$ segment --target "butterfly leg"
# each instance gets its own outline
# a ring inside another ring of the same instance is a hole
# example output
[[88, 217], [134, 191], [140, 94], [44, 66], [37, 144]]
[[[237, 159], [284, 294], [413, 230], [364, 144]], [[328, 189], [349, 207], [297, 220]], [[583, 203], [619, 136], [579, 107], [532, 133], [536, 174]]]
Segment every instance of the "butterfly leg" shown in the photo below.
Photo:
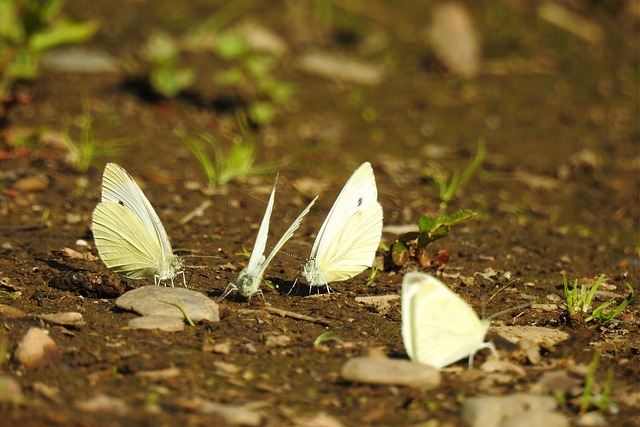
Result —
[[259, 294], [262, 298], [265, 305], [267, 304], [266, 299], [261, 289], [258, 289], [257, 291], [250, 295], [249, 295], [248, 299], [248, 303], [250, 303], [251, 299], [253, 296], [254, 295]]
[[186, 284], [186, 279], [184, 270], [182, 270], [177, 273], [180, 274], [181, 274], [183, 279], [183, 284], [186, 289], [188, 289], [187, 282]]
[[218, 300], [219, 301], [220, 301], [226, 298], [229, 294], [233, 292], [237, 292], [238, 290], [237, 286], [233, 283], [229, 283], [225, 290], [221, 296]]
[[295, 287], [300, 276], [298, 274], [295, 279], [293, 284], [290, 288], [286, 295], [289, 295], [292, 291], [294, 287]]
[[468, 368], [468, 369], [472, 369], [473, 367], [473, 361], [475, 354], [477, 351], [485, 348], [489, 349], [493, 357], [498, 357], [499, 355], [495, 346], [492, 342], [484, 342], [481, 346], [477, 347], [479, 348], [473, 352], [469, 355]]

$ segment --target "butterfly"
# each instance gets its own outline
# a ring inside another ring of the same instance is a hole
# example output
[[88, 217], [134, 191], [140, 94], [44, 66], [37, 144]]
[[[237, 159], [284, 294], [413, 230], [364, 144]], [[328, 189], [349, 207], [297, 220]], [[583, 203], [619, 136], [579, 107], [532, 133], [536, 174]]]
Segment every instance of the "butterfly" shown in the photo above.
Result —
[[330, 290], [328, 284], [335, 281], [344, 281], [356, 275], [371, 266], [381, 239], [383, 214], [382, 207], [377, 200], [377, 188], [371, 163], [365, 162], [352, 174], [339, 195], [321, 227], [315, 240], [309, 258], [302, 264], [299, 276], [304, 277], [308, 284], [313, 287], [325, 286]]
[[251, 298], [254, 294], [258, 293], [262, 294], [259, 286], [268, 265], [281, 248], [293, 235], [300, 225], [302, 220], [316, 201], [317, 197], [311, 201], [293, 222], [273, 248], [269, 256], [265, 257], [264, 252], [266, 247], [270, 218], [273, 208], [275, 196], [276, 185], [278, 176], [274, 184], [261, 225], [259, 229], [257, 238], [247, 265], [239, 274], [235, 283], [230, 283], [220, 299], [225, 297], [231, 292], [236, 291], [241, 295], [247, 298]]
[[167, 234], [159, 218], [148, 200], [133, 178], [121, 167], [114, 163], [107, 163], [103, 174], [101, 202], [94, 209], [92, 217], [92, 231], [100, 257], [109, 269], [131, 279], [153, 278], [156, 285], [165, 280], [170, 280], [173, 287], [175, 275], [181, 274], [186, 287], [185, 273], [181, 270], [182, 259], [173, 253]]
[[469, 305], [446, 285], [433, 276], [419, 272], [410, 272], [404, 275], [402, 286], [402, 335], [405, 348], [411, 360], [418, 363], [427, 364], [439, 369], [449, 365], [465, 357], [469, 357], [469, 367], [472, 366], [473, 357], [478, 350], [488, 348], [494, 355], [498, 354], [492, 342], [483, 342], [490, 325], [489, 320], [481, 320]]

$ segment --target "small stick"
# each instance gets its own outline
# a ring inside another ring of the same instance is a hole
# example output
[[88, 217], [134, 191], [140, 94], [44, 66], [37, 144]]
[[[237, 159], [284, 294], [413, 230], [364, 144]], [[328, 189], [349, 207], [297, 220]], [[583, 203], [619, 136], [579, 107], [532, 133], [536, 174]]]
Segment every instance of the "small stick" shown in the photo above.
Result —
[[277, 314], [278, 314], [284, 317], [289, 317], [300, 320], [308, 321], [314, 323], [320, 324], [326, 326], [332, 326], [327, 320], [317, 317], [313, 317], [294, 312], [273, 307], [265, 306], [263, 310]]

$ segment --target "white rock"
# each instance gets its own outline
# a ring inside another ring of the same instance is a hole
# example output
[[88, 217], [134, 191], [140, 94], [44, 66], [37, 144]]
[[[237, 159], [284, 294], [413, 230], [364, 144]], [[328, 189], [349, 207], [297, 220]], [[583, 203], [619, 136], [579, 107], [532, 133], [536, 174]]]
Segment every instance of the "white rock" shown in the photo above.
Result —
[[223, 418], [227, 423], [232, 425], [253, 426], [258, 426], [262, 424], [263, 416], [259, 408], [265, 405], [261, 402], [242, 405], [223, 404], [210, 401], [200, 400], [198, 403], [198, 412], [205, 414], [215, 414]]
[[557, 370], [542, 373], [539, 377], [536, 383], [530, 386], [530, 392], [538, 394], [549, 394], [549, 395], [557, 393], [566, 394], [575, 394], [571, 391], [576, 390], [581, 391], [582, 380], [570, 375], [566, 370]]
[[218, 304], [203, 294], [198, 292], [183, 288], [158, 286], [145, 286], [140, 288], [129, 291], [119, 297], [115, 302], [117, 307], [125, 310], [134, 311], [143, 316], [159, 315], [176, 317], [184, 320], [184, 315], [178, 307], [179, 305], [184, 310], [193, 322], [198, 322], [202, 320], [207, 320], [211, 322], [219, 322], [219, 313]]
[[75, 405], [79, 409], [86, 412], [101, 412], [120, 415], [128, 415], [131, 411], [129, 405], [122, 399], [109, 396], [104, 394], [101, 394], [89, 399], [77, 401]]
[[462, 415], [464, 422], [473, 427], [565, 427], [570, 425], [567, 417], [554, 411], [558, 402], [552, 397], [521, 393], [504, 396], [486, 396], [470, 398], [463, 403]]
[[376, 85], [382, 83], [385, 74], [383, 68], [373, 63], [368, 63], [343, 56], [339, 56], [325, 52], [316, 51], [303, 54], [299, 59], [299, 67], [308, 72], [332, 80], [343, 81], [366, 85]]
[[21, 310], [11, 306], [3, 304], [0, 304], [0, 316], [6, 319], [13, 318], [17, 318], [26, 317], [27, 315], [26, 313]]
[[35, 316], [52, 323], [68, 326], [81, 326], [85, 324], [83, 317], [81, 313], [73, 312], [64, 312], [60, 313], [56, 313], [46, 314]]
[[604, 416], [598, 412], [589, 412], [582, 415], [575, 421], [575, 425], [585, 427], [593, 427], [606, 426], [610, 425]]
[[21, 364], [26, 367], [42, 366], [57, 361], [59, 354], [58, 348], [55, 342], [48, 336], [48, 331], [34, 327], [29, 329], [19, 344], [14, 354], [14, 358]]
[[342, 427], [345, 425], [337, 419], [323, 412], [312, 415], [297, 415], [293, 420], [293, 427]]
[[564, 415], [560, 413], [541, 410], [529, 410], [509, 418], [503, 421], [500, 425], [500, 427], [566, 427], [570, 425], [569, 419]]
[[51, 70], [58, 72], [87, 73], [112, 73], [118, 71], [118, 60], [107, 53], [93, 48], [67, 47], [53, 50], [43, 55], [42, 60], [42, 65]]
[[184, 320], [176, 317], [163, 315], [153, 315], [149, 316], [143, 316], [131, 319], [128, 324], [128, 328], [137, 329], [160, 330], [167, 332], [176, 332], [184, 330], [185, 325]]
[[427, 33], [427, 37], [433, 49], [435, 54], [452, 73], [469, 78], [473, 78], [478, 74], [480, 67], [481, 51], [479, 39], [470, 13], [464, 5], [454, 2], [444, 2], [434, 7], [433, 13], [432, 24]]
[[409, 386], [424, 389], [430, 389], [439, 385], [441, 380], [440, 372], [436, 369], [427, 365], [417, 364], [407, 360], [377, 358], [359, 357], [348, 360], [343, 366], [341, 371], [341, 375], [345, 380], [355, 382], [375, 384], [391, 384]]

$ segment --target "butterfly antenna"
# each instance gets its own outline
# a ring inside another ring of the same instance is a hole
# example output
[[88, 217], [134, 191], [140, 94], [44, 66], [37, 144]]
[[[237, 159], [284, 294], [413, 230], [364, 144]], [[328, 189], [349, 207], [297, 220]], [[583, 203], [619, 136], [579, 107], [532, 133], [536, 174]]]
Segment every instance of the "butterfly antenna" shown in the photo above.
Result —
[[[278, 253], [288, 256], [295, 259], [299, 261], [304, 261], [303, 259], [298, 256], [282, 250], [279, 250]], [[268, 244], [265, 246], [273, 250], [274, 246]]]
[[484, 303], [488, 305], [497, 295], [509, 286], [510, 286], [518, 281], [519, 279], [518, 280], [517, 278], [510, 281], [496, 291], [496, 292]]

